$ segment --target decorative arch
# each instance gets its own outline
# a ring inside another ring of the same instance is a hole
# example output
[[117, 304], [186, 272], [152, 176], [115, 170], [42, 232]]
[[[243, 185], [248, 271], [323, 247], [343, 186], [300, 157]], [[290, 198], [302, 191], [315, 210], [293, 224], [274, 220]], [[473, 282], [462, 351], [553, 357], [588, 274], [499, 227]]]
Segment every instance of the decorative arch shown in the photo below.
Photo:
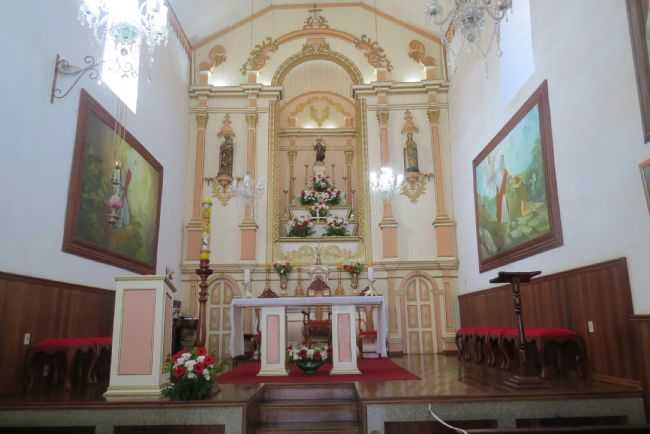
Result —
[[327, 47], [320, 50], [316, 50], [306, 49], [310, 46], [306, 44], [302, 51], [288, 58], [279, 66], [274, 74], [272, 81], [272, 86], [281, 86], [287, 75], [292, 69], [301, 64], [309, 61], [320, 60], [330, 61], [342, 67], [350, 76], [354, 84], [363, 84], [363, 76], [361, 72], [354, 62], [342, 54], [331, 50]]
[[326, 29], [305, 29], [287, 33], [275, 39], [268, 37], [252, 49], [247, 60], [240, 69], [243, 76], [249, 71], [258, 71], [263, 68], [271, 57], [282, 45], [297, 39], [305, 39], [308, 45], [312, 40], [321, 41], [326, 44], [326, 38], [338, 39], [354, 45], [354, 47], [363, 53], [369, 64], [375, 68], [381, 68], [390, 71], [393, 69], [392, 63], [388, 58], [385, 51], [378, 43], [365, 34], [358, 37], [343, 31], [328, 28]]
[[432, 292], [434, 294], [442, 294], [443, 290], [439, 286], [437, 281], [427, 273], [420, 271], [412, 271], [403, 278], [400, 286], [398, 292], [399, 295], [404, 295], [406, 288], [410, 281], [416, 278], [422, 278], [426, 280], [431, 284]]

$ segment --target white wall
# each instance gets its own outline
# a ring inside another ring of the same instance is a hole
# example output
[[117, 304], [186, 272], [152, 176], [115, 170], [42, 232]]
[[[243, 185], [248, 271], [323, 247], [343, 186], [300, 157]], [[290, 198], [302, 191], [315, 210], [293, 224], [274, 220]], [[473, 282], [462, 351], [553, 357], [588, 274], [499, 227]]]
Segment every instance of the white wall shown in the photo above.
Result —
[[[49, 94], [55, 57], [58, 52], [73, 63], [81, 64], [85, 55], [101, 56], [101, 49], [90, 30], [81, 27], [77, 20], [79, 0], [40, 1], [25, 0], [18, 2], [7, 2], [0, 17], [0, 51], [4, 54], [0, 76], [0, 127], [2, 134], [0, 141], [0, 183], [4, 205], [0, 214], [0, 271], [30, 275], [110, 289], [114, 287], [114, 276], [131, 274], [124, 270], [61, 252], [69, 179], [74, 145], [80, 87], [84, 88], [108, 110], [114, 112], [116, 105], [115, 97], [108, 88], [86, 79], [66, 98], [50, 105]], [[164, 167], [164, 176], [157, 272], [162, 273], [167, 265], [177, 269], [180, 265], [185, 161], [188, 137], [187, 59], [174, 34], [170, 33], [168, 47], [157, 50], [155, 66], [141, 73], [137, 115], [129, 114], [125, 126], [154, 156]]]
[[564, 239], [564, 246], [503, 267], [511, 271], [540, 270], [550, 273], [624, 256], [628, 258], [635, 314], [650, 314], [650, 218], [643, 194], [638, 164], [650, 156], [650, 144], [643, 143], [640, 113], [625, 3], [619, 0], [531, 0], [535, 73], [508, 105], [503, 106], [499, 93], [499, 72], [496, 60], [492, 59], [486, 76], [484, 64], [477, 59], [461, 62], [454, 76], [450, 97], [451, 136], [453, 159], [454, 200], [458, 226], [461, 292], [469, 292], [485, 288], [498, 269], [479, 274], [475, 224], [472, 178], [472, 160], [492, 138], [544, 79], [548, 79], [551, 109], [557, 182]]

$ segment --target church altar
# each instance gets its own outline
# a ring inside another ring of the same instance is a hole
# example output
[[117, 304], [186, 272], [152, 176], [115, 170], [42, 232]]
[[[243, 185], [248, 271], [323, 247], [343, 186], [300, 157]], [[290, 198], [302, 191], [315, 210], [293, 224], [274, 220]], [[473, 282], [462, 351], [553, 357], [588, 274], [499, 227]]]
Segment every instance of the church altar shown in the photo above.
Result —
[[330, 307], [332, 312], [332, 375], [345, 374], [358, 374], [357, 359], [357, 331], [356, 308], [369, 306], [378, 308], [377, 323], [377, 351], [380, 356], [387, 357], [388, 312], [384, 296], [319, 296], [315, 297], [246, 298], [236, 298], [232, 300], [230, 316], [232, 332], [230, 346], [232, 356], [242, 355], [244, 351], [243, 322], [242, 308], [260, 308], [261, 349], [260, 353], [261, 365], [259, 376], [278, 375], [287, 375], [286, 363], [287, 343], [287, 309], [314, 306], [323, 306]]

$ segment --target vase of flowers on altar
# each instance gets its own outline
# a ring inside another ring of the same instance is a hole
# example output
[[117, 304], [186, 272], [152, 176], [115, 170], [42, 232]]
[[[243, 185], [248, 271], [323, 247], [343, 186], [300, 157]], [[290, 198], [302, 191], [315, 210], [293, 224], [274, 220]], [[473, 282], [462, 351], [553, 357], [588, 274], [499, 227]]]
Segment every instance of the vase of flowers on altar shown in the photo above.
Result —
[[303, 206], [308, 206], [313, 205], [319, 202], [318, 194], [316, 191], [312, 190], [303, 190], [301, 194], [300, 201]]
[[321, 202], [311, 206], [309, 210], [312, 217], [322, 218], [327, 216], [329, 213], [329, 207], [325, 204]]
[[322, 345], [310, 345], [312, 346], [300, 345], [295, 347], [289, 346], [288, 349], [288, 358], [290, 363], [294, 363], [306, 374], [311, 375], [315, 374], [328, 358], [328, 344]]
[[320, 193], [322, 202], [330, 206], [336, 206], [340, 204], [342, 200], [342, 192], [337, 189], [332, 187], [326, 191]]
[[288, 274], [292, 271], [292, 267], [290, 263], [286, 261], [279, 261], [272, 264], [276, 272], [280, 277], [281, 287], [283, 290], [287, 289], [288, 283]]
[[323, 192], [329, 190], [331, 186], [331, 184], [328, 176], [324, 176], [319, 174], [312, 178], [312, 188], [318, 192]]
[[289, 221], [288, 226], [288, 237], [299, 237], [303, 238], [312, 235], [314, 231], [314, 223], [312, 219], [308, 217], [302, 216], [297, 217]]
[[162, 395], [170, 399], [183, 401], [208, 399], [215, 390], [216, 384], [216, 375], [224, 370], [226, 364], [225, 360], [217, 361], [215, 357], [208, 355], [205, 347], [196, 347], [190, 351], [181, 351], [176, 353], [166, 362], [165, 367], [166, 372], [169, 372], [171, 384], [164, 389]]
[[327, 219], [326, 228], [326, 236], [347, 236], [347, 222], [344, 218], [338, 217], [331, 217]]
[[363, 271], [364, 265], [358, 262], [352, 263], [343, 265], [343, 270], [351, 274], [352, 279], [351, 280], [351, 287], [357, 290], [359, 282], [359, 274]]

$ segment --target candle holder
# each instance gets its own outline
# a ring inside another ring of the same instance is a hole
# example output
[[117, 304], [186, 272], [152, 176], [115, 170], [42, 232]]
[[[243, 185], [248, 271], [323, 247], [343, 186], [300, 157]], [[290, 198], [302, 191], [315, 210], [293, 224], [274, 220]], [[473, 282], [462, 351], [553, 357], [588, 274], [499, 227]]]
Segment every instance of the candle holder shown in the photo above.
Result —
[[198, 327], [197, 346], [201, 347], [205, 347], [207, 333], [206, 314], [207, 308], [206, 306], [208, 298], [208, 277], [213, 274], [213, 270], [210, 267], [209, 260], [201, 259], [199, 264], [199, 268], [194, 272], [200, 277], [199, 288], [199, 310]]
[[342, 286], [342, 281], [341, 274], [342, 270], [340, 265], [336, 268], [338, 268], [338, 283], [337, 287], [335, 291], [335, 295], [340, 296], [346, 295], [343, 287]]
[[266, 267], [265, 289], [259, 297], [260, 298], [279, 298], [279, 297], [272, 289], [270, 285], [270, 267]]
[[297, 279], [297, 285], [295, 291], [295, 296], [297, 297], [301, 297], [305, 295], [305, 291], [302, 285], [302, 268], [298, 268], [297, 271], [298, 276]]

